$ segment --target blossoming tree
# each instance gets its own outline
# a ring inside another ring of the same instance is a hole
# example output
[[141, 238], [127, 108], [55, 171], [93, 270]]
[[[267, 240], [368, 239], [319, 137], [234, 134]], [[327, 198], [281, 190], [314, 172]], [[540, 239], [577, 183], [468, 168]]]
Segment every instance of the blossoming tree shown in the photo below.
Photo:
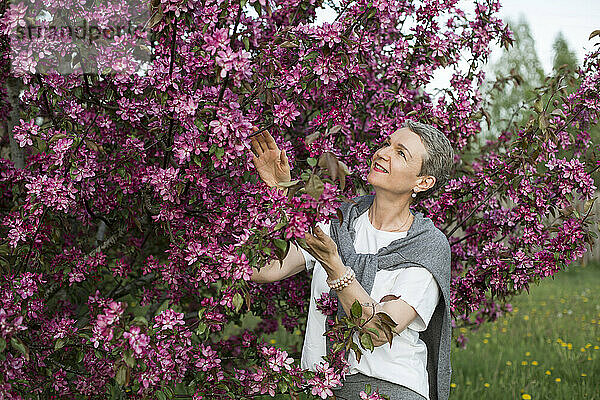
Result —
[[[335, 217], [340, 201], [369, 191], [366, 180], [371, 154], [380, 141], [409, 118], [431, 123], [447, 134], [457, 150], [456, 175], [440, 192], [421, 200], [416, 207], [448, 235], [453, 252], [451, 305], [454, 327], [477, 326], [510, 310], [509, 299], [535, 282], [555, 274], [580, 256], [591, 239], [588, 210], [582, 215], [570, 205], [577, 199], [590, 199], [595, 190], [591, 177], [597, 157], [587, 129], [598, 121], [600, 77], [597, 47], [575, 74], [581, 83], [575, 92], [563, 96], [565, 75], [548, 78], [529, 108], [533, 116], [525, 126], [507, 126], [498, 140], [490, 141], [471, 162], [461, 158], [471, 147], [483, 123], [491, 123], [479, 87], [485, 77], [481, 69], [494, 43], [510, 46], [511, 34], [497, 15], [498, 1], [477, 0], [470, 11], [461, 10], [456, 0], [392, 1], [343, 0], [331, 5], [336, 18], [316, 25], [316, 12], [324, 3], [319, 0], [151, 0], [145, 34], [152, 57], [146, 64], [133, 62], [132, 54], [108, 52], [100, 40], [96, 60], [75, 56], [70, 66], [96, 62], [95, 73], [60, 74], [50, 68], [55, 57], [71, 57], [68, 41], [50, 51], [48, 41], [32, 40], [23, 51], [9, 52], [8, 36], [26, 24], [27, 5], [13, 0], [2, 17], [2, 81], [17, 79], [23, 87], [12, 107], [5, 87], [0, 112], [6, 128], [2, 146], [18, 142], [10, 157], [0, 158], [0, 393], [7, 398], [217, 398], [239, 398], [304, 391], [326, 399], [343, 371], [332, 358], [315, 373], [301, 370], [288, 352], [261, 342], [260, 334], [277, 330], [280, 321], [287, 330], [302, 329], [310, 281], [302, 274], [275, 284], [257, 286], [248, 281], [253, 267], [285, 256], [291, 240], [300, 240], [313, 223]], [[255, 126], [271, 133], [294, 167], [288, 194], [266, 187], [254, 173], [249, 141]], [[100, 1], [94, 11], [80, 10], [101, 26], [111, 24], [110, 15], [131, 16], [134, 9]], [[250, 311], [264, 320], [257, 327], [226, 338], [223, 328], [238, 325]], [[450, 85], [435, 92], [425, 90], [435, 72], [444, 69], [451, 71]], [[59, 18], [61, 3], [45, 0], [34, 3]], [[514, 75], [499, 79], [494, 90], [520, 78]], [[24, 159], [22, 168], [13, 162], [18, 152]], [[320, 306], [327, 313], [334, 305], [324, 300]]]

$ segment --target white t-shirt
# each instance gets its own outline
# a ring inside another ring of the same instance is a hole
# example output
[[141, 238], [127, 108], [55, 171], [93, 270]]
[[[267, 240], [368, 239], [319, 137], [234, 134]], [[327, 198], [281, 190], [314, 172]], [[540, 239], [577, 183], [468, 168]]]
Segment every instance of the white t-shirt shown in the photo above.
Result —
[[[349, 374], [362, 373], [366, 375], [406, 386], [429, 399], [428, 375], [426, 370], [427, 350], [425, 343], [419, 338], [419, 331], [425, 331], [438, 302], [440, 292], [436, 280], [428, 270], [422, 267], [408, 267], [391, 271], [381, 270], [376, 273], [372, 291], [369, 295], [378, 303], [385, 296], [389, 294], [398, 296], [414, 308], [418, 315], [403, 331], [393, 337], [391, 349], [388, 343], [374, 348], [373, 352], [364, 350], [359, 364], [351, 350], [348, 360], [350, 364]], [[321, 357], [326, 355], [325, 327], [327, 317], [316, 309], [315, 300], [320, 298], [322, 293], [331, 291], [326, 282], [327, 275], [321, 264], [305, 250], [301, 249], [305, 259], [307, 271], [314, 268], [311, 286], [311, 296], [301, 360], [302, 368], [315, 371], [315, 366], [324, 361]], [[406, 236], [407, 232], [388, 232], [375, 229], [368, 218], [368, 212], [364, 212], [353, 222], [356, 235], [354, 243], [355, 252], [365, 254], [376, 254], [379, 249], [388, 245], [393, 241]], [[319, 223], [320, 228], [330, 236], [330, 224]], [[358, 343], [358, 338], [355, 334], [354, 340]]]

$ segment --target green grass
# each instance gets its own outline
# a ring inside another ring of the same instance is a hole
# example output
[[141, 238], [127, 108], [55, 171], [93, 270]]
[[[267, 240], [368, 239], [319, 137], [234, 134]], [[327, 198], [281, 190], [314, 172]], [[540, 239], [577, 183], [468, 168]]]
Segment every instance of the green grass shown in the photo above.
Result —
[[[452, 366], [453, 370], [450, 400], [470, 400], [474, 399], [497, 400], [515, 399], [558, 400], [600, 399], [600, 264], [591, 264], [585, 267], [576, 265], [555, 275], [555, 279], [547, 278], [538, 285], [530, 286], [530, 294], [524, 293], [510, 301], [515, 310], [492, 323], [484, 324], [478, 332], [465, 333], [469, 339], [466, 349], [452, 348]], [[287, 334], [283, 329], [264, 338], [285, 349], [289, 349], [293, 344], [298, 345], [300, 337]], [[315, 398], [304, 395], [302, 399]]]
[[484, 326], [478, 332], [467, 334], [470, 340], [464, 350], [454, 348], [452, 355], [453, 376], [450, 399], [454, 400], [483, 398], [487, 400], [502, 399], [600, 399], [600, 265], [591, 264], [585, 267], [574, 266], [555, 275], [555, 279], [549, 278], [530, 288], [530, 294], [525, 293], [513, 299], [514, 312]]

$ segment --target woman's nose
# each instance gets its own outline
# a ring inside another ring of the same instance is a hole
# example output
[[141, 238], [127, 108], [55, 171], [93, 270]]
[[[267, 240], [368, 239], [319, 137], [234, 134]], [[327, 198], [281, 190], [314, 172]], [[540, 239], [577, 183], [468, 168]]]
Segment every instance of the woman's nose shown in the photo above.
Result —
[[373, 159], [381, 158], [385, 159], [387, 158], [387, 154], [385, 151], [385, 150], [387, 147], [387, 146], [377, 150], [374, 154]]

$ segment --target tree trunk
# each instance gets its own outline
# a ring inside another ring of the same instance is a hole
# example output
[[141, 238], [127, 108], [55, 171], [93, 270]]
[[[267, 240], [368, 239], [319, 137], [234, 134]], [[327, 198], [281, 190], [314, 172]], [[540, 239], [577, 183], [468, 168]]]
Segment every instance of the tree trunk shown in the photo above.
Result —
[[10, 158], [16, 168], [21, 169], [24, 167], [24, 155], [23, 148], [20, 147], [18, 142], [14, 139], [13, 132], [13, 128], [18, 124], [20, 119], [19, 106], [19, 96], [21, 89], [23, 86], [21, 80], [10, 76], [7, 80], [7, 88], [8, 100], [11, 106], [11, 110], [9, 116], [6, 127], [10, 143]]

